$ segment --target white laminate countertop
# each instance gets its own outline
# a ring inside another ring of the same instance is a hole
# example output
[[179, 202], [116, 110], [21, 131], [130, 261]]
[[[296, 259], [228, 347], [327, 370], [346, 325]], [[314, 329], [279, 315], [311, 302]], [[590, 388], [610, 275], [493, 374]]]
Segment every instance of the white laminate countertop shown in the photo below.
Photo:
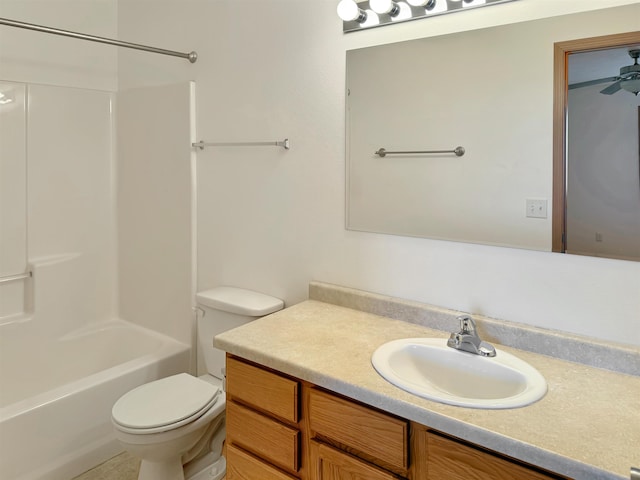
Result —
[[214, 345], [230, 353], [277, 370], [394, 414], [548, 470], [579, 480], [629, 479], [630, 466], [640, 467], [640, 377], [610, 371], [498, 345], [500, 349], [516, 355], [538, 369], [548, 381], [548, 392], [544, 398], [532, 405], [522, 408], [502, 410], [483, 410], [451, 406], [423, 399], [399, 389], [379, 376], [371, 365], [371, 355], [378, 346], [390, 340], [412, 337], [447, 337], [446, 333], [418, 325], [313, 300], [309, 300], [214, 337]]

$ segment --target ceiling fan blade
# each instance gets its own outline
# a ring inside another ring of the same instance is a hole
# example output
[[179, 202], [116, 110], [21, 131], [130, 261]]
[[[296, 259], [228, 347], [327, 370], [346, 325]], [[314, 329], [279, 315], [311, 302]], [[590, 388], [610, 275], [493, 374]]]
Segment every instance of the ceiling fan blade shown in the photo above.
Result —
[[593, 80], [587, 81], [571, 84], [567, 86], [569, 90], [598, 84], [610, 82], [614, 81], [618, 78], [616, 77], [608, 77], [606, 78], [595, 79]]
[[617, 81], [599, 92], [606, 95], [610, 95], [615, 93], [621, 89], [621, 81]]

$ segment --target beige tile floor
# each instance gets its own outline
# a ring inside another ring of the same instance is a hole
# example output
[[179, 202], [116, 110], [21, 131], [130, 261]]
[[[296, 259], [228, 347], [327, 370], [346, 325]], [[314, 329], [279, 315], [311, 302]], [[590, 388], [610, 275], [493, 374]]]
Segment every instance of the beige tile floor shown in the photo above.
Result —
[[125, 452], [72, 479], [73, 480], [137, 480], [140, 461], [129, 454]]
[[129, 454], [125, 452], [113, 458], [75, 478], [72, 480], [137, 480], [140, 461]]

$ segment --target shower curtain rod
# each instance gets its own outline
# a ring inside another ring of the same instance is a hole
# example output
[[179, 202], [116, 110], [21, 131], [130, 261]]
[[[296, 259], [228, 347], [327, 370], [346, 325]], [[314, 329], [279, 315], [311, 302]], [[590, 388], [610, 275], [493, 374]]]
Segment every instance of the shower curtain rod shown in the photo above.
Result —
[[193, 51], [186, 53], [163, 49], [101, 37], [74, 32], [43, 26], [17, 21], [4, 18], [0, 18], [0, 25], [3, 25], [31, 30], [46, 33], [70, 37], [78, 39], [101, 43], [139, 50], [188, 59], [191, 63], [195, 63], [197, 59], [197, 53]]

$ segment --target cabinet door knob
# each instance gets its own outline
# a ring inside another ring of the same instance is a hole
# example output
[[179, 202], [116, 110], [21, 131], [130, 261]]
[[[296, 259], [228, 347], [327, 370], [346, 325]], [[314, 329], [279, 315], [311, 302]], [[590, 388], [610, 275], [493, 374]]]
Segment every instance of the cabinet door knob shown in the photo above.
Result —
[[640, 480], [640, 470], [639, 468], [631, 467], [630, 470], [630, 480]]

